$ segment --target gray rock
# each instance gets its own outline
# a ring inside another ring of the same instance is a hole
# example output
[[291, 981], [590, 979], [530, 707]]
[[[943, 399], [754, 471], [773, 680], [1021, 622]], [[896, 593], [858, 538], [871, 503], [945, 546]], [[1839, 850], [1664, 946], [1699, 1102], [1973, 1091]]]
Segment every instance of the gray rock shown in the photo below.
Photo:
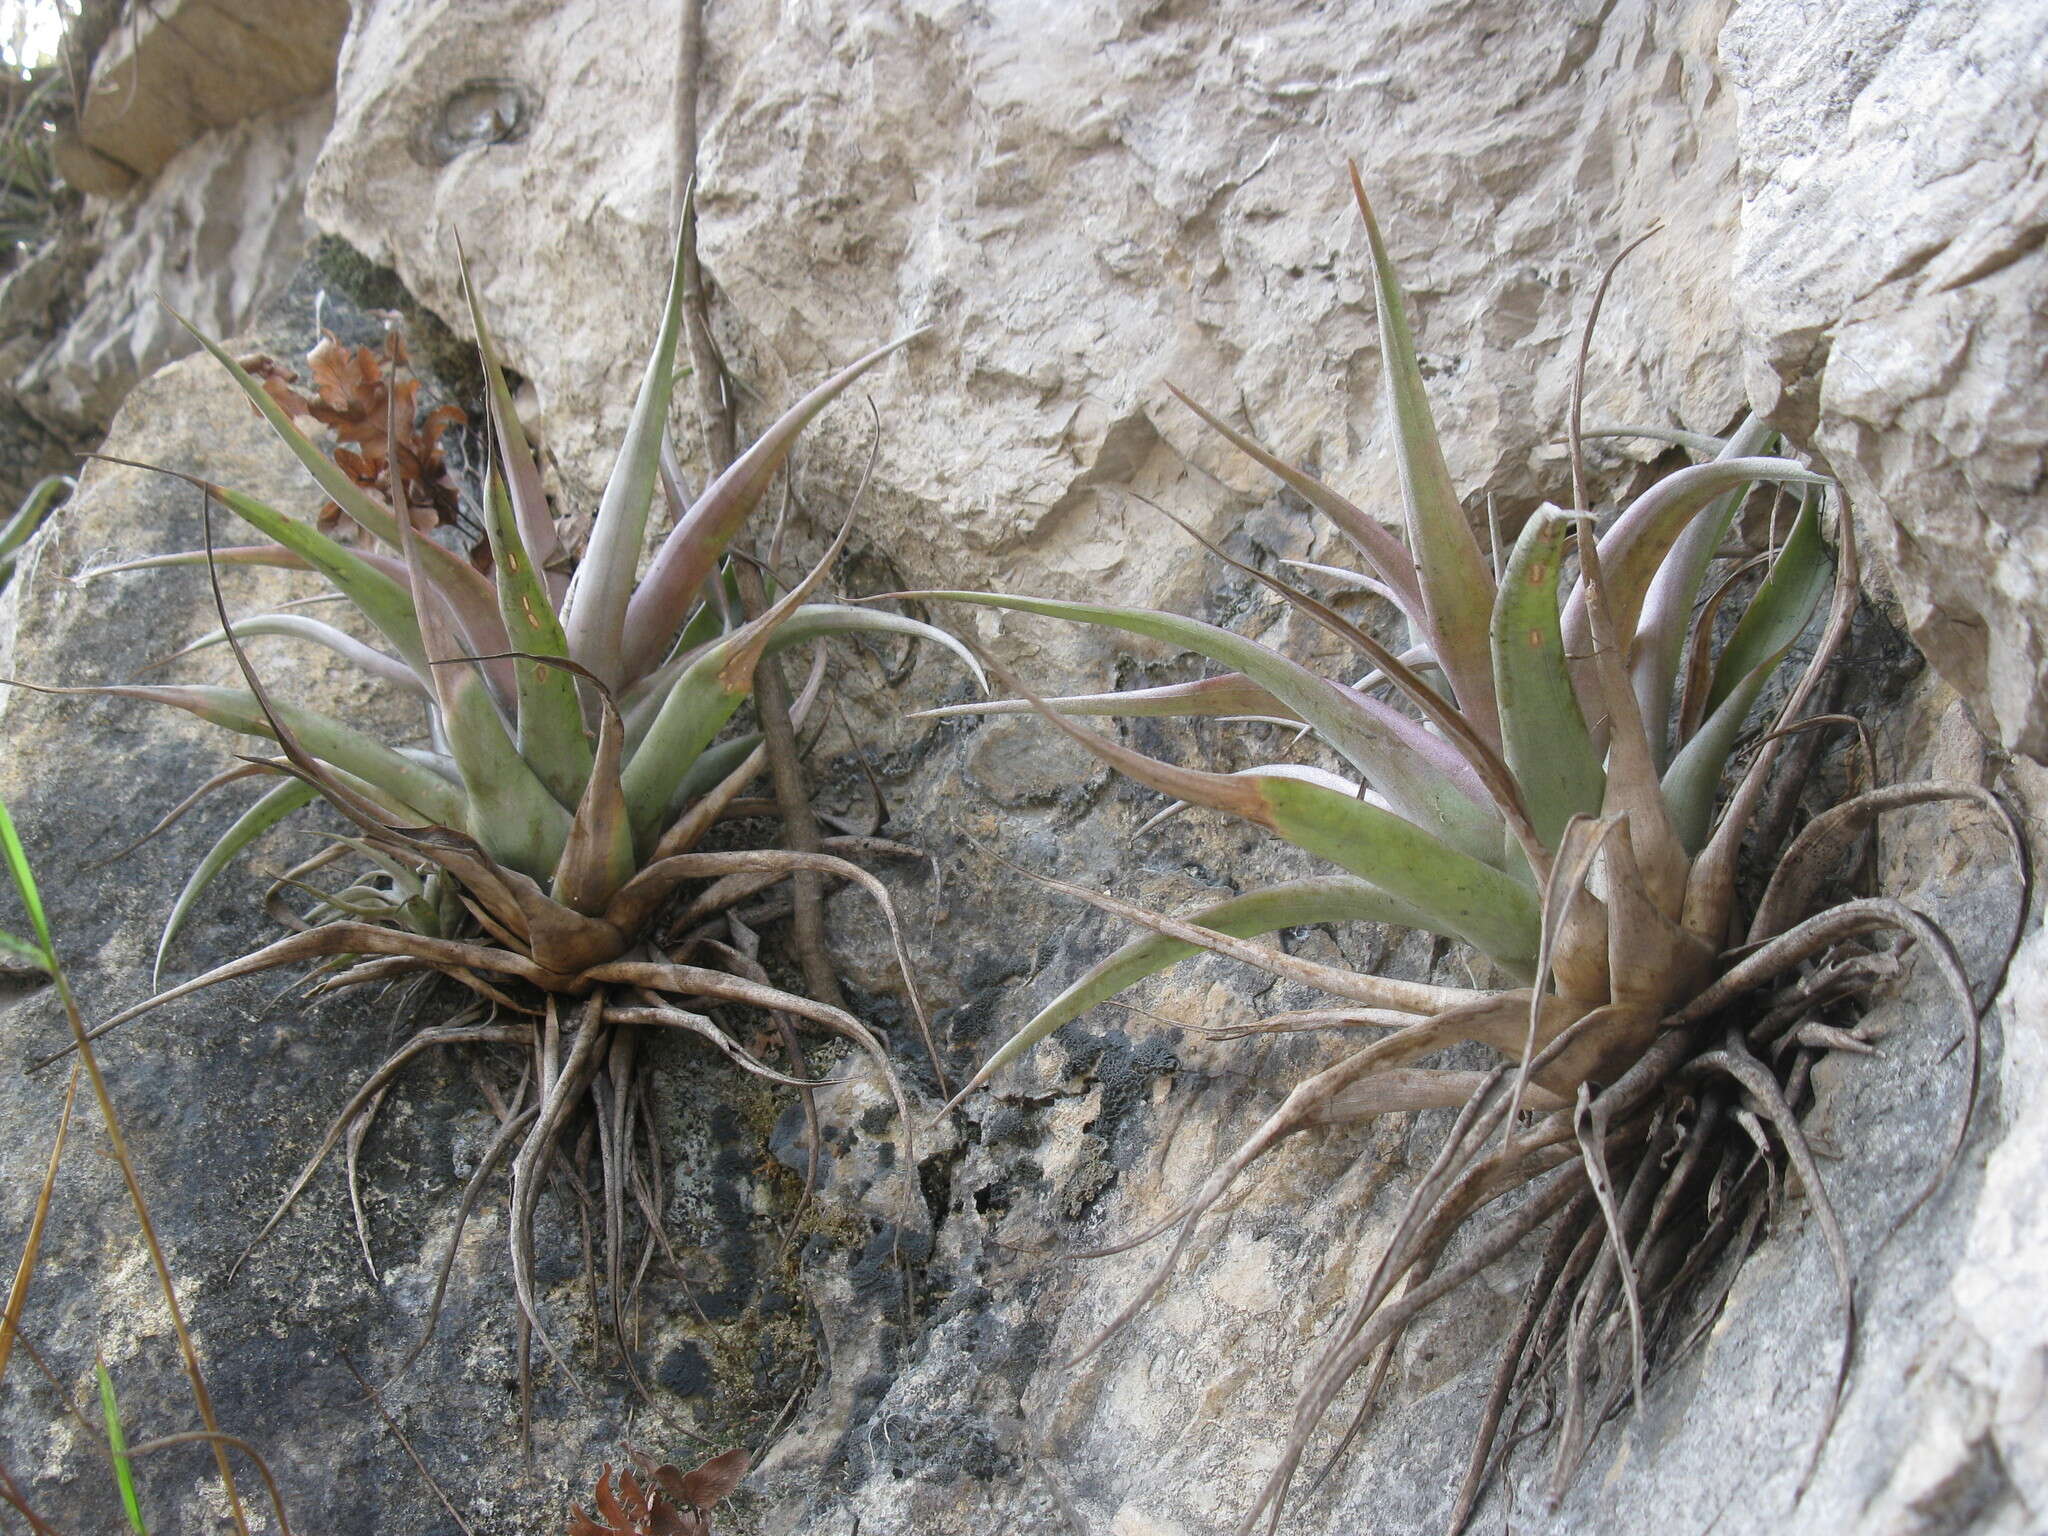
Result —
[[1733, 283], [1744, 299], [1745, 379], [1757, 404], [1824, 455], [1855, 500], [1881, 585], [1895, 594], [1915, 641], [1970, 701], [1989, 735], [2037, 758], [2048, 752], [2043, 579], [2048, 547], [2041, 511], [2048, 265], [2040, 247], [2048, 226], [2038, 134], [2048, 95], [2048, 16], [2024, 0], [1909, 6], [1873, 4], [1741, 4], [1722, 36], [1722, 53], [1739, 102], [1743, 200]]

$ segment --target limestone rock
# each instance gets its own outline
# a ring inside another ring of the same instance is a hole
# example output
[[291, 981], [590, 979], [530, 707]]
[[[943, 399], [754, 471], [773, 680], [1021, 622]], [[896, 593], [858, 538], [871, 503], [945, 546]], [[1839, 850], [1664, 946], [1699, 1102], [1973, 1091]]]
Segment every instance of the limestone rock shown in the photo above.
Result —
[[[1524, 507], [1558, 488], [1558, 436], [1574, 338], [1603, 255], [1659, 217], [1669, 228], [1620, 283], [1593, 373], [1598, 414], [1725, 427], [1741, 402], [1724, 254], [1735, 216], [1732, 105], [1712, 65], [1717, 3], [1581, 12], [1485, 3], [1449, 19], [1433, 5], [1331, 8], [1279, 0], [1178, 12], [1117, 0], [1067, 6], [1056, 30], [1030, 5], [831, 4], [797, 13], [755, 1], [708, 7], [700, 203], [717, 319], [754, 423], [827, 371], [894, 332], [932, 327], [870, 390], [884, 427], [863, 531], [890, 550], [911, 582], [1002, 580], [1075, 591], [1110, 583], [1134, 598], [1193, 593], [1200, 560], [1119, 486], [1141, 489], [1216, 527], [1268, 494], [1262, 480], [1164, 392], [1173, 378], [1386, 515], [1397, 516], [1361, 248], [1342, 165], [1359, 155], [1408, 282], [1459, 485]], [[394, 0], [362, 11], [343, 50], [336, 124], [308, 194], [316, 219], [399, 272], [440, 313], [458, 315], [451, 236], [463, 232], [499, 337], [550, 413], [552, 450], [587, 495], [627, 407], [665, 272], [675, 39], [668, 17], [598, 4], [502, 0], [452, 10], [425, 0]], [[426, 166], [407, 151], [460, 85], [475, 78], [515, 81], [535, 112], [523, 135]], [[850, 405], [827, 417], [802, 450], [806, 482], [850, 489], [868, 450], [866, 412]], [[1486, 84], [1458, 97], [1439, 87], [1475, 51], [1488, 58]]]
[[193, 140], [206, 133], [328, 92], [334, 58], [348, 15], [346, 0], [172, 0], [133, 8], [132, 16], [112, 30], [97, 56], [62, 169], [83, 190], [113, 195], [150, 180]]
[[[101, 430], [137, 380], [197, 347], [170, 312], [172, 308], [214, 337], [238, 331], [287, 286], [312, 235], [298, 195], [331, 120], [331, 101], [318, 96], [309, 102], [203, 133], [176, 153], [147, 187], [97, 211], [90, 236], [97, 259], [78, 282], [62, 330], [12, 376], [13, 394], [40, 419], [73, 434]], [[15, 276], [0, 291], [0, 307], [19, 322], [33, 324], [43, 317]]]
[[2038, 758], [2048, 753], [2048, 527], [2041, 514], [2048, 389], [2048, 205], [2040, 127], [2048, 101], [2048, 15], [2025, 0], [1983, 0], [1905, 9], [1879, 0], [1844, 4], [1741, 4], [1721, 40], [1739, 105], [1743, 200], [1734, 282], [1744, 297], [1746, 380], [1758, 404], [1822, 452], [1853, 498], [1882, 584], [1894, 591], [1916, 642], [1970, 700], [1988, 734]]

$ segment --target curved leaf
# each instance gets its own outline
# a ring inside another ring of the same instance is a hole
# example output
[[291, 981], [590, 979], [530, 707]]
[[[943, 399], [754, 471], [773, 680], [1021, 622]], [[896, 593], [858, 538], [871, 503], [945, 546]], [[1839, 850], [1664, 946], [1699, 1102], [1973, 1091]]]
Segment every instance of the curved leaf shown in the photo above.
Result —
[[[1266, 690], [1250, 682], [1242, 673], [1233, 672], [1183, 683], [1106, 693], [1049, 698], [1043, 702], [1065, 715], [1167, 718], [1216, 718], [1251, 714], [1285, 717], [1288, 708]], [[1010, 699], [938, 707], [912, 713], [908, 718], [939, 719], [1036, 713], [1028, 700]]]
[[151, 985], [153, 993], [161, 987], [161, 975], [169, 948], [187, 921], [197, 899], [234, 858], [259, 837], [317, 797], [315, 787], [297, 778], [288, 778], [267, 791], [241, 814], [193, 869], [175, 901], [161, 933], [154, 957]]
[[1532, 823], [1543, 844], [1555, 853], [1566, 824], [1576, 815], [1593, 813], [1601, 803], [1604, 774], [1599, 754], [1593, 746], [1567, 666], [1559, 617], [1558, 586], [1565, 544], [1573, 528], [1570, 517], [1546, 506], [1531, 517], [1512, 550], [1496, 600], [1491, 637], [1504, 755], [1520, 787]]
[[624, 675], [630, 680], [657, 663], [688, 613], [689, 606], [773, 478], [801, 431], [819, 412], [864, 373], [923, 333], [918, 330], [875, 349], [818, 385], [789, 409], [711, 484], [667, 536], [631, 599], [624, 618]]
[[1112, 627], [1188, 648], [1240, 671], [1306, 721], [1403, 815], [1428, 828], [1462, 852], [1489, 860], [1501, 857], [1504, 824], [1468, 764], [1454, 747], [1393, 708], [1323, 677], [1255, 641], [1200, 621], [1145, 609], [1118, 608], [998, 594], [945, 591], [915, 594], [923, 598], [959, 601]]
[[[233, 632], [237, 639], [262, 636], [294, 638], [323, 646], [370, 675], [425, 696], [430, 694], [426, 684], [417, 673], [400, 661], [323, 622], [300, 614], [269, 613], [255, 615], [234, 621]], [[218, 627], [174, 651], [152, 666], [164, 665], [201, 650], [227, 642], [228, 632]]]
[[499, 608], [513, 649], [529, 653], [515, 659], [518, 750], [559, 803], [576, 806], [590, 777], [593, 755], [574, 678], [568, 671], [531, 659], [534, 655], [568, 657], [567, 641], [540, 574], [536, 571], [504, 479], [493, 473], [486, 488], [486, 528], [491, 548]]
[[[1426, 926], [1414, 909], [1365, 881], [1345, 876], [1324, 876], [1288, 882], [1220, 902], [1188, 916], [1186, 921], [1237, 938], [1248, 938], [1285, 929], [1323, 923], [1356, 921], [1415, 927]], [[1004, 1042], [954, 1098], [956, 1103], [1059, 1028], [1146, 978], [1200, 952], [1199, 946], [1156, 933], [1131, 941], [1089, 969]]]

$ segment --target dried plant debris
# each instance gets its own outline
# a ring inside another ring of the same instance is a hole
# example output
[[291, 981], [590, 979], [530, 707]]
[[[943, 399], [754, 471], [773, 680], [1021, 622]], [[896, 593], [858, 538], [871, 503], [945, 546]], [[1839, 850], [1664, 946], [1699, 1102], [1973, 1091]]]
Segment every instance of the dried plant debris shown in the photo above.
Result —
[[[1909, 949], [1938, 970], [1964, 1019], [1970, 1104], [1976, 1099], [1978, 1010], [1952, 946], [1926, 917], [1883, 895], [1815, 911], [1816, 893], [1852, 833], [1899, 806], [1954, 799], [1982, 807], [2020, 848], [2005, 808], [1976, 783], [1931, 783], [1865, 792], [1817, 820], [1788, 849], [1748, 847], [1774, 873], [1755, 912], [1738, 910], [1737, 866], [1788, 739], [1838, 721], [1811, 711], [1858, 602], [1853, 527], [1837, 488], [1801, 463], [1766, 453], [1773, 433], [1753, 418], [1725, 439], [1688, 437], [1697, 462], [1659, 479], [1595, 537], [1573, 391], [1574, 509], [1540, 508], [1508, 548], [1483, 549], [1452, 489], [1391, 261], [1354, 170], [1371, 261], [1406, 518], [1405, 539], [1184, 394], [1186, 406], [1329, 518], [1353, 545], [1363, 568], [1333, 573], [1398, 611], [1405, 634], [1372, 635], [1309, 591], [1208, 548], [1356, 656], [1355, 674], [1335, 680], [1242, 635], [1167, 612], [988, 593], [915, 594], [1065, 619], [1163, 640], [1230, 670], [1194, 683], [1046, 700], [1030, 694], [930, 714], [1039, 713], [1103, 761], [1178, 802], [1240, 816], [1336, 867], [1174, 917], [1068, 885], [1059, 888], [1150, 931], [1079, 978], [991, 1056], [958, 1101], [1068, 1021], [1183, 958], [1207, 950], [1328, 993], [1336, 1006], [1270, 1017], [1236, 1032], [1364, 1029], [1374, 1037], [1300, 1083], [1168, 1220], [1109, 1251], [1172, 1235], [1165, 1261], [1084, 1355], [1130, 1323], [1165, 1287], [1202, 1223], [1260, 1158], [1291, 1136], [1405, 1110], [1456, 1110], [1450, 1133], [1411, 1195], [1383, 1255], [1320, 1345], [1276, 1465], [1239, 1530], [1277, 1523], [1304, 1459], [1333, 1409], [1356, 1396], [1337, 1455], [1364, 1421], [1404, 1331], [1421, 1310], [1547, 1231], [1536, 1279], [1510, 1336], [1449, 1527], [1463, 1529], [1510, 1426], [1550, 1401], [1551, 1496], [1561, 1495], [1601, 1422], [1641, 1395], [1651, 1360], [1674, 1349], [1685, 1297], [1749, 1244], [1780, 1162], [1795, 1169], [1835, 1265], [1843, 1336], [1819, 1452], [1850, 1360], [1856, 1294], [1849, 1258], [1798, 1116], [1818, 1057], [1861, 1048], [1855, 1006]], [[1496, 989], [1432, 986], [1294, 957], [1261, 938], [1296, 925], [1359, 921], [1403, 925], [1472, 945], [1515, 984]], [[1227, 775], [1171, 765], [1073, 722], [1082, 715], [1264, 719], [1293, 723], [1342, 767], [1279, 761]], [[1763, 485], [1798, 498], [1732, 631], [1712, 622], [1732, 588], [1707, 586], [1746, 495]], [[1793, 657], [1832, 588], [1832, 606], [1769, 731], [1754, 734], [1758, 699]], [[1498, 1056], [1490, 1071], [1430, 1064], [1449, 1048], [1478, 1042]], [[1967, 1109], [1934, 1180], [1953, 1165], [1969, 1122]], [[1821, 524], [1832, 500], [1838, 553], [1831, 564]]]
[[593, 1491], [595, 1518], [579, 1507], [572, 1511], [568, 1536], [713, 1536], [712, 1511], [737, 1488], [750, 1466], [749, 1452], [736, 1448], [713, 1457], [686, 1474], [671, 1464], [656, 1465], [637, 1453], [630, 1453], [642, 1476], [622, 1468], [616, 1474], [607, 1463]]
[[[387, 493], [392, 445], [397, 444], [398, 467], [413, 528], [423, 534], [457, 522], [461, 494], [445, 460], [442, 439], [450, 429], [467, 423], [466, 413], [452, 404], [441, 404], [418, 416], [418, 377], [397, 378], [398, 369], [409, 365], [400, 330], [389, 331], [386, 359], [370, 346], [346, 346], [330, 332], [306, 355], [306, 366], [313, 388], [310, 394], [298, 389], [299, 375], [266, 354], [253, 354], [237, 361], [296, 424], [311, 423], [331, 434], [337, 444], [331, 460], [362, 491]], [[319, 531], [357, 543], [368, 536], [332, 498], [318, 512]], [[384, 370], [387, 359], [393, 367], [389, 378]]]
[[[494, 1169], [511, 1170], [510, 1263], [520, 1311], [522, 1381], [529, 1334], [560, 1364], [536, 1283], [533, 1229], [542, 1189], [564, 1178], [593, 1219], [611, 1329], [637, 1385], [628, 1321], [639, 1280], [660, 1241], [663, 1170], [640, 1043], [647, 1031], [680, 1031], [708, 1042], [743, 1071], [810, 1096], [802, 1029], [845, 1042], [874, 1060], [898, 1107], [905, 1223], [918, 1220], [909, 1108], [879, 1034], [842, 1006], [772, 984], [735, 909], [796, 874], [859, 885], [883, 911], [918, 1027], [926, 1023], [888, 890], [861, 861], [912, 851], [877, 837], [826, 837], [815, 851], [703, 847], [714, 827], [763, 808], [740, 800], [766, 763], [761, 729], [735, 724], [764, 656], [810, 650], [810, 678], [786, 712], [799, 725], [821, 696], [825, 640], [852, 632], [924, 637], [975, 664], [953, 637], [900, 613], [815, 600], [849, 537], [850, 519], [818, 563], [750, 618], [736, 602], [732, 546], [807, 422], [909, 338], [877, 348], [812, 389], [692, 500], [683, 494], [667, 427], [685, 292], [679, 260], [623, 444], [580, 559], [565, 549], [480, 306], [468, 291], [485, 374], [492, 453], [478, 502], [492, 557], [486, 574], [435, 539], [437, 418], [408, 427], [415, 389], [395, 339], [380, 357], [325, 342], [312, 359], [313, 395], [251, 372], [199, 336], [338, 510], [355, 542], [344, 541], [228, 487], [191, 480], [206, 504], [207, 547], [109, 568], [199, 565], [210, 571], [220, 626], [185, 649], [228, 646], [243, 686], [136, 684], [72, 690], [173, 706], [262, 744], [206, 782], [164, 819], [233, 784], [262, 790], [194, 870], [173, 904], [157, 948], [158, 973], [208, 885], [258, 836], [318, 800], [348, 829], [278, 883], [268, 904], [291, 931], [267, 946], [168, 989], [98, 1025], [100, 1034], [166, 1002], [240, 976], [309, 963], [313, 995], [394, 981], [447, 978], [469, 992], [472, 1006], [409, 1037], [352, 1095], [256, 1240], [272, 1230], [335, 1146], [354, 1146], [393, 1078], [416, 1054], [449, 1046], [512, 1045], [527, 1064], [494, 1104], [500, 1126], [462, 1199], [465, 1219]], [[322, 647], [420, 702], [428, 726], [423, 744], [384, 741], [353, 723], [289, 702], [247, 654], [258, 635]], [[296, 609], [231, 618], [221, 576], [240, 564], [316, 570], [362, 621], [353, 634]], [[712, 1015], [727, 1007], [764, 1010], [776, 1023], [774, 1065]], [[211, 543], [216, 506], [250, 526], [259, 542], [226, 549]], [[325, 455], [298, 424], [308, 414], [357, 450], [346, 463]], [[625, 1250], [630, 1200], [649, 1227], [638, 1265]], [[658, 494], [672, 521], [640, 576]], [[583, 1190], [579, 1137], [595, 1137], [595, 1194]], [[426, 1326], [430, 1334], [461, 1232], [457, 1223]]]

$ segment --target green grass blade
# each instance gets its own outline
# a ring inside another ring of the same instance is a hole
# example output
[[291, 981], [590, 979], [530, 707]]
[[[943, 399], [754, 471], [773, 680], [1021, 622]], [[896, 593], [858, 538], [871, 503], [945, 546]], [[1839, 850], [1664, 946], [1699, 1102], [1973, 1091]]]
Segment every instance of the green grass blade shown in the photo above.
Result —
[[103, 1361], [96, 1359], [95, 1369], [108, 1443], [124, 1510], [135, 1536], [148, 1536], [135, 1486], [113, 1383]]
[[4, 856], [15, 888], [31, 924], [41, 953], [38, 963], [54, 975], [58, 964], [50, 931], [38, 888], [17, 831], [4, 801], [0, 801], [0, 851]]
[[1111, 627], [1187, 648], [1243, 673], [1306, 722], [1402, 815], [1437, 832], [1452, 846], [1471, 856], [1492, 860], [1502, 857], [1504, 825], [1468, 764], [1453, 747], [1398, 711], [1323, 677], [1268, 648], [1229, 631], [1175, 614], [995, 594], [946, 591], [914, 594], [922, 598], [960, 601]]
[[1511, 553], [1496, 601], [1491, 637], [1504, 755], [1521, 789], [1530, 820], [1543, 844], [1555, 853], [1564, 829], [1573, 816], [1598, 811], [1605, 781], [1601, 758], [1593, 744], [1569, 672], [1561, 629], [1558, 586], [1565, 545], [1572, 531], [1572, 519], [1546, 506], [1531, 517]]
[[696, 596], [772, 480], [803, 428], [860, 376], [916, 338], [922, 331], [901, 337], [871, 351], [814, 388], [787, 411], [703, 493], [664, 540], [639, 587], [632, 593], [624, 623], [624, 664], [628, 681], [659, 663]]
[[314, 799], [317, 792], [313, 786], [293, 777], [271, 788], [239, 816], [190, 873], [167, 918], [155, 952], [151, 985], [152, 991], [160, 990], [162, 972], [169, 949], [188, 919], [199, 897], [239, 854], [262, 835]]
[[1483, 737], [1498, 745], [1499, 728], [1492, 690], [1490, 635], [1494, 588], [1491, 566], [1463, 511], [1441, 451], [1399, 283], [1355, 166], [1351, 168], [1352, 185], [1368, 238], [1378, 310], [1382, 361], [1395, 430], [1397, 462], [1409, 527], [1409, 541], [1428, 611], [1431, 645], [1464, 713]]
[[[1324, 876], [1288, 882], [1221, 902], [1187, 917], [1188, 922], [1238, 938], [1250, 938], [1288, 928], [1334, 922], [1372, 922], [1403, 926], [1424, 926], [1419, 913], [1366, 881], [1344, 876]], [[1043, 1008], [989, 1058], [959, 1094], [969, 1094], [1059, 1028], [1141, 981], [1200, 951], [1196, 945], [1154, 933], [1132, 941], [1092, 967]]]
[[[573, 675], [561, 668], [551, 668], [526, 656], [515, 659], [517, 743], [519, 752], [561, 805], [575, 806], [590, 778], [593, 755]], [[492, 474], [486, 491], [486, 529], [492, 552], [499, 608], [513, 649], [534, 655], [568, 657], [566, 636], [532, 560], [505, 479]]]
[[572, 589], [564, 605], [564, 621], [571, 656], [615, 690], [629, 680], [622, 656], [625, 621], [642, 552], [674, 379], [674, 358], [681, 326], [684, 297], [683, 242], [679, 231], [670, 282], [658, 334], [618, 456], [600, 503]]
[[[0, 562], [8, 562], [3, 569], [11, 573], [11, 557], [35, 534], [52, 511], [62, 504], [77, 484], [69, 475], [53, 475], [44, 478], [33, 487], [15, 512], [0, 527]], [[4, 577], [0, 577], [0, 587], [5, 585]]]

